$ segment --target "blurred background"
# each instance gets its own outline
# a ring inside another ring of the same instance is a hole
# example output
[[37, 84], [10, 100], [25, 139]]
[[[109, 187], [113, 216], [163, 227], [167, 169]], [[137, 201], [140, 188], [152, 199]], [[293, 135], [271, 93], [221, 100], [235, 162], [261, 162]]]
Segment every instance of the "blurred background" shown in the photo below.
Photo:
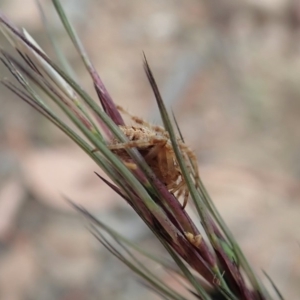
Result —
[[[300, 107], [300, 5], [298, 0], [205, 0], [156, 0], [152, 1], [140, 0], [113, 1], [107, 0], [61, 0], [63, 5], [113, 99], [132, 113], [155, 123], [160, 122], [153, 96], [142, 67], [142, 50], [146, 54], [167, 105], [174, 110], [187, 144], [197, 153], [201, 177], [215, 202], [254, 268], [263, 278], [262, 269], [269, 274], [287, 299], [299, 299], [300, 291]], [[160, 248], [152, 235], [125, 203], [98, 180], [93, 171], [99, 171], [96, 165], [55, 127], [1, 86], [0, 102], [0, 300], [41, 299], [45, 300], [118, 299], [158, 299], [142, 286], [131, 272], [101, 246], [89, 233], [82, 219], [64, 200], [64, 195], [82, 205], [103, 221], [142, 246], [159, 252]], [[44, 30], [36, 4], [33, 0], [0, 0], [0, 8], [16, 25], [26, 28], [50, 56], [54, 58], [54, 52]], [[42, 0], [42, 4], [47, 14], [52, 30], [74, 69], [82, 86], [95, 97], [91, 82], [58, 19], [50, 1]], [[6, 70], [0, 65], [1, 77], [8, 76]], [[165, 275], [164, 279], [172, 284], [172, 279]], [[1, 36], [1, 46], [7, 44]]]

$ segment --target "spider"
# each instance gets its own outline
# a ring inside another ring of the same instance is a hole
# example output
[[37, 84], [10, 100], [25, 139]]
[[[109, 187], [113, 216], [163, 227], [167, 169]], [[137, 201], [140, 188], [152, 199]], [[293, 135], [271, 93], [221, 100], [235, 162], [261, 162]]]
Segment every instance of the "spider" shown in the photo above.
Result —
[[[176, 158], [168, 132], [162, 127], [153, 125], [144, 121], [140, 118], [132, 115], [120, 106], [116, 108], [122, 113], [127, 114], [136, 125], [132, 126], [119, 126], [119, 127], [129, 141], [122, 144], [118, 139], [114, 138], [107, 144], [108, 148], [122, 159], [125, 164], [130, 168], [134, 169], [136, 165], [131, 162], [130, 157], [125, 149], [128, 148], [137, 148], [149, 166], [160, 181], [166, 186], [168, 190], [179, 198], [182, 195], [184, 195], [183, 208], [186, 206], [189, 195], [189, 191]], [[177, 138], [177, 142], [189, 170], [190, 174], [194, 175], [196, 185], [199, 177], [196, 157], [194, 153], [189, 147], [185, 145], [181, 138]]]

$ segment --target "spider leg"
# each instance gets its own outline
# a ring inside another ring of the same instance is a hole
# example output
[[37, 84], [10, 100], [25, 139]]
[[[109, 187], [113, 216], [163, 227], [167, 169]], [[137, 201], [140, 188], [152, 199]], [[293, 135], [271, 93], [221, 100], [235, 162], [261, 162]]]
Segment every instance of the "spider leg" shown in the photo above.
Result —
[[182, 207], [184, 209], [186, 206], [188, 201], [189, 195], [189, 190], [186, 188], [185, 187], [184, 199]]
[[[177, 198], [181, 197], [184, 192], [184, 198], [182, 206], [183, 210], [186, 206], [188, 201], [189, 194], [189, 191], [187, 187], [186, 187], [184, 182], [182, 181], [178, 186], [176, 189], [177, 193], [178, 192], [176, 196]], [[173, 193], [175, 192], [173, 191], [172, 191]]]
[[175, 192], [178, 190], [178, 185], [179, 187], [178, 183], [174, 182], [171, 183], [166, 186], [168, 190], [174, 193]]
[[199, 179], [199, 175], [197, 158], [196, 157], [193, 151], [187, 146], [183, 143], [179, 143], [179, 146], [185, 157], [185, 158], [187, 161], [190, 160], [190, 164], [194, 172], [194, 180], [195, 178], [196, 187], [197, 187]]
[[162, 140], [158, 143], [156, 143], [156, 144], [149, 152], [145, 157], [145, 159], [149, 161], [150, 159], [151, 161], [154, 157], [158, 156], [160, 159], [160, 157], [159, 153], [160, 154], [162, 149], [166, 143], [168, 141], [164, 140]]
[[178, 183], [176, 182], [172, 184], [168, 185], [168, 189], [174, 194], [178, 192], [177, 197], [178, 199], [181, 196], [182, 192], [182, 191], [184, 188], [184, 182], [182, 181]]
[[185, 190], [184, 186], [180, 186], [179, 189], [178, 187], [176, 191], [177, 193], [176, 197], [179, 198], [180, 198], [183, 193], [184, 189]]
[[159, 126], [153, 125], [143, 120], [143, 119], [133, 115], [127, 111], [122, 107], [118, 105], [116, 106], [119, 111], [125, 114], [126, 114], [136, 123], [152, 129], [157, 132], [164, 133], [165, 135], [165, 129], [163, 127]]

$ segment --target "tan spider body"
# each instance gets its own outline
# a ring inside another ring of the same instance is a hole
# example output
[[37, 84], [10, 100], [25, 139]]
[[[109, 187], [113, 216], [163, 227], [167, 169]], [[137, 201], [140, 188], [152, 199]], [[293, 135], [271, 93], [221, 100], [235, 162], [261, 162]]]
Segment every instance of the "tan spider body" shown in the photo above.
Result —
[[[128, 148], [137, 148], [149, 166], [153, 171], [159, 180], [163, 182], [169, 191], [177, 195], [178, 199], [183, 193], [184, 197], [183, 207], [185, 207], [188, 200], [189, 192], [177, 161], [168, 133], [164, 128], [150, 124], [137, 117], [131, 115], [121, 107], [117, 106], [118, 110], [129, 115], [136, 124], [135, 126], [120, 126], [120, 128], [129, 141], [125, 143], [120, 143], [116, 138], [112, 139], [108, 145], [109, 148], [125, 162], [128, 166], [132, 168], [135, 166], [131, 161], [130, 157], [125, 149]], [[197, 160], [192, 150], [187, 147], [179, 137], [177, 141], [187, 165], [196, 182], [197, 182], [198, 176]]]

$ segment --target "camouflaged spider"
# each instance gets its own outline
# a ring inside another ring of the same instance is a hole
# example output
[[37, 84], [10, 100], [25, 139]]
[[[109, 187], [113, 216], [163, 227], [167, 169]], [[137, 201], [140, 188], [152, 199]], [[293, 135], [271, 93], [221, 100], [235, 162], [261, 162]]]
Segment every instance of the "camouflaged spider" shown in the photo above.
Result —
[[[129, 168], [134, 168], [136, 164], [132, 164], [131, 160], [125, 149], [128, 148], [137, 148], [149, 166], [154, 172], [158, 179], [162, 181], [171, 193], [176, 194], [177, 198], [184, 194], [183, 209], [186, 206], [189, 195], [189, 191], [182, 174], [179, 166], [167, 131], [162, 127], [149, 124], [140, 118], [132, 115], [118, 105], [117, 109], [121, 112], [128, 115], [136, 124], [136, 126], [118, 126], [122, 131], [129, 141], [125, 143], [121, 143], [118, 139], [114, 138], [107, 145], [110, 150], [120, 157]], [[177, 142], [191, 175], [192, 174], [197, 185], [199, 177], [197, 160], [193, 151], [178, 137]]]

